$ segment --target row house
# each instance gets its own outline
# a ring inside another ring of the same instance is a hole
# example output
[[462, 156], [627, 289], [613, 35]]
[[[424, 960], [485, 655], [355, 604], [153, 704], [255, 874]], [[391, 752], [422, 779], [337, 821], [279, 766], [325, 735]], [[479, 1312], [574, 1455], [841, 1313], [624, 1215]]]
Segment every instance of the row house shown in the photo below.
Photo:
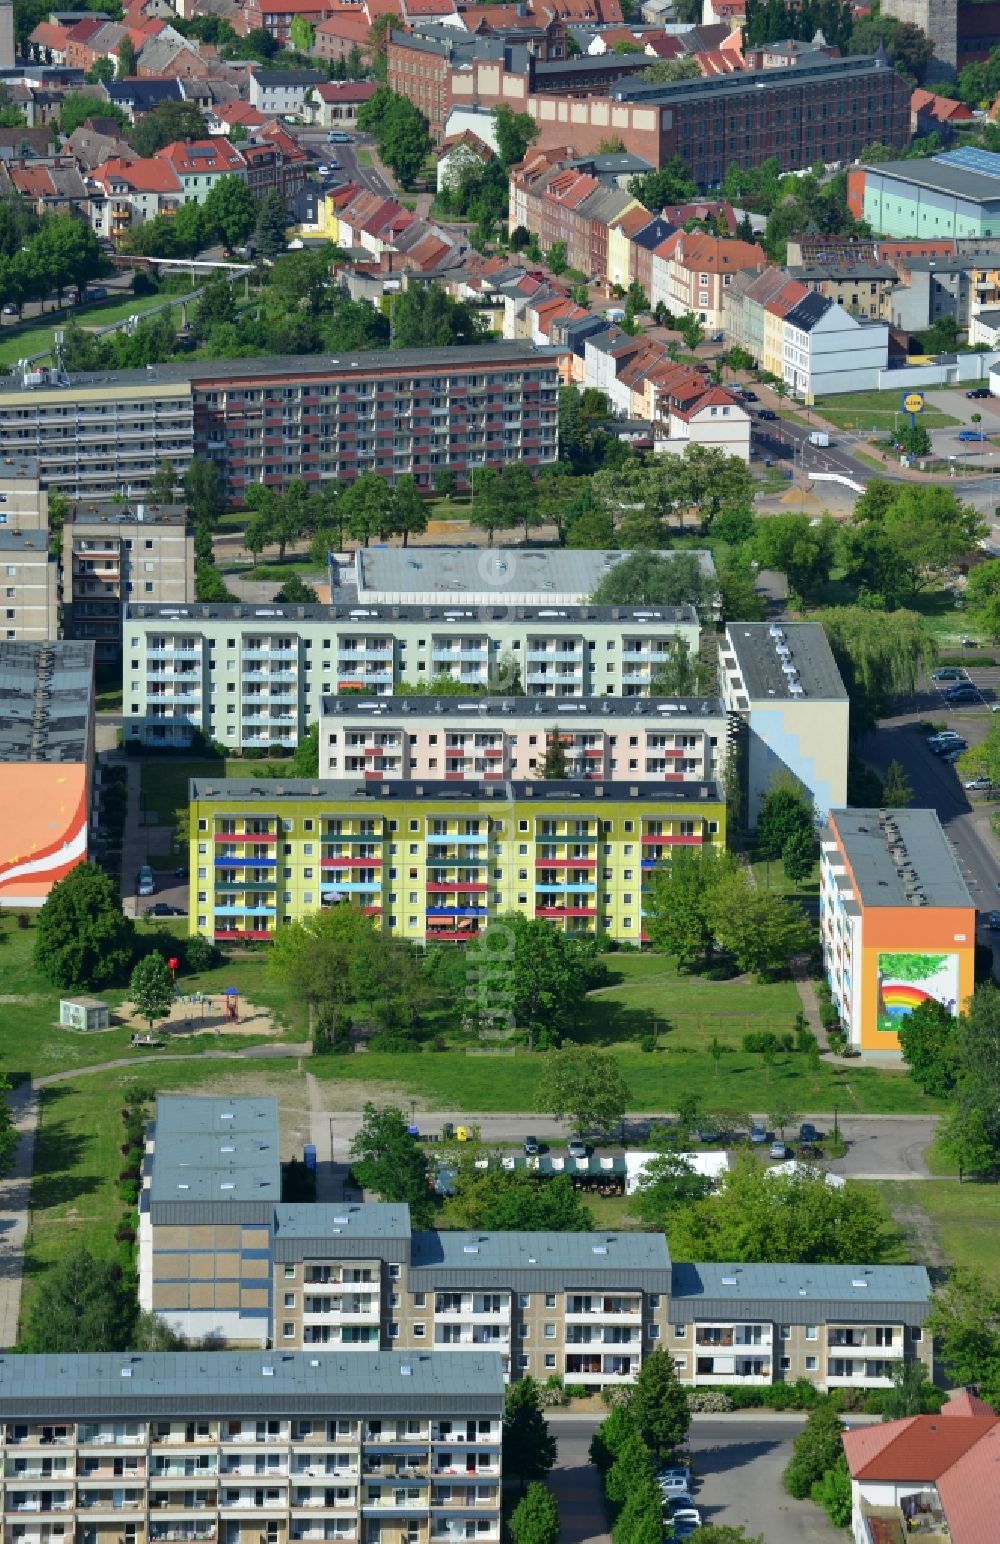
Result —
[[72, 156], [54, 156], [45, 161], [34, 160], [18, 163], [5, 161], [0, 168], [0, 186], [6, 191], [22, 198], [40, 217], [47, 213], [73, 213], [87, 218], [89, 191]]
[[358, 111], [367, 102], [377, 89], [377, 83], [373, 81], [332, 81], [319, 85], [312, 94], [312, 101], [306, 104], [312, 122], [325, 129], [345, 129], [352, 130], [356, 127]]
[[582, 163], [567, 164], [565, 156], [556, 161], [550, 152], [530, 156], [510, 174], [510, 230], [522, 225], [537, 236], [543, 248], [550, 249], [554, 242], [565, 242], [568, 264], [590, 275], [603, 278], [608, 274], [611, 224], [630, 211], [641, 207], [633, 196], [617, 188], [609, 188]]
[[110, 160], [95, 168], [88, 177], [90, 192], [90, 218], [94, 231], [99, 237], [118, 243], [135, 225], [144, 223], [161, 215], [173, 215], [184, 201], [179, 180], [170, 164], [156, 157], [126, 161], [119, 159]]
[[246, 180], [247, 176], [246, 164], [241, 152], [221, 136], [209, 139], [190, 141], [175, 141], [156, 152], [156, 158], [172, 169], [179, 183], [183, 202], [205, 203], [213, 187], [223, 176], [236, 176]]
[[313, 42], [310, 52], [313, 58], [325, 63], [346, 61], [355, 49], [365, 57], [370, 33], [370, 25], [363, 12], [344, 11], [315, 24]]
[[377, 258], [394, 246], [396, 239], [414, 222], [415, 216], [391, 198], [363, 189], [339, 212], [339, 245], [362, 248]]
[[291, 24], [298, 15], [314, 27], [337, 13], [338, 7], [335, 0], [247, 0], [242, 9], [242, 25], [239, 29], [244, 35], [257, 30], [266, 30], [283, 48], [291, 43]]
[[767, 261], [762, 247], [751, 243], [680, 230], [652, 252], [650, 303], [654, 307], [660, 300], [675, 316], [693, 312], [712, 331], [722, 326], [723, 296], [736, 273], [748, 269], [755, 269]]

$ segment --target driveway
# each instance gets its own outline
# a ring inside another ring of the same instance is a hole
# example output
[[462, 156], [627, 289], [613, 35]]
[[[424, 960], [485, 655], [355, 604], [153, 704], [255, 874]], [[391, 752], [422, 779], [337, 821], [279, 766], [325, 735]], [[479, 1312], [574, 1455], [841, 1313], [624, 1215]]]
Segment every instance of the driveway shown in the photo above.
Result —
[[[693, 1460], [695, 1495], [705, 1524], [744, 1526], [750, 1536], [762, 1535], [769, 1544], [842, 1544], [848, 1534], [831, 1526], [824, 1513], [810, 1503], [795, 1501], [784, 1492], [780, 1477], [791, 1456], [792, 1441], [805, 1422], [802, 1415], [763, 1415], [695, 1416], [688, 1441]], [[600, 1421], [595, 1417], [554, 1415], [548, 1418], [558, 1444], [558, 1460], [549, 1483], [558, 1500], [565, 1544], [606, 1544], [603, 1498], [596, 1471], [588, 1463], [589, 1442]]]

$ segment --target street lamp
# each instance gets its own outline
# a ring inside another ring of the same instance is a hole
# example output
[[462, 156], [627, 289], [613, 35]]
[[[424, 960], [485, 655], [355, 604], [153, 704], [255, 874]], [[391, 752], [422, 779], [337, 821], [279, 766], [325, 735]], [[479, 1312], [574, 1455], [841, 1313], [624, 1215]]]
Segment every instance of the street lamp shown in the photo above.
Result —
[[838, 1120], [839, 1111], [836, 1102], [834, 1105], [834, 1138], [835, 1142], [839, 1142], [840, 1138], [839, 1127], [839, 1118]]

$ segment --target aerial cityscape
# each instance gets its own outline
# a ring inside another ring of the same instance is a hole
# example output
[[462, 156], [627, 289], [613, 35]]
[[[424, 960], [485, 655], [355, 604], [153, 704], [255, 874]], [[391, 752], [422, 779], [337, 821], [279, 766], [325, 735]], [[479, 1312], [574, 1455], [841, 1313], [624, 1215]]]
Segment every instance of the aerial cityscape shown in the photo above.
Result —
[[997, 1544], [1000, 1528], [1000, 304], [1000, 3], [973, 0], [84, 0], [77, 10], [0, 0], [0, 1492], [4, 1544], [905, 1544]]

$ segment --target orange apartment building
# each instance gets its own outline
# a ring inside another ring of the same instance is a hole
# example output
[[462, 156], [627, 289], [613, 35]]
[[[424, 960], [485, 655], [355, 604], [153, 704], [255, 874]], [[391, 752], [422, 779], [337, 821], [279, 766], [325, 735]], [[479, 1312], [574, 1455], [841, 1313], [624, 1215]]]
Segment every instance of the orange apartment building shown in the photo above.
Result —
[[900, 1051], [898, 1029], [902, 1020], [924, 1001], [935, 1000], [956, 1016], [973, 992], [976, 910], [955, 856], [935, 811], [928, 809], [886, 810], [832, 809], [821, 842], [820, 928], [826, 976], [852, 1046], [861, 1051]]

